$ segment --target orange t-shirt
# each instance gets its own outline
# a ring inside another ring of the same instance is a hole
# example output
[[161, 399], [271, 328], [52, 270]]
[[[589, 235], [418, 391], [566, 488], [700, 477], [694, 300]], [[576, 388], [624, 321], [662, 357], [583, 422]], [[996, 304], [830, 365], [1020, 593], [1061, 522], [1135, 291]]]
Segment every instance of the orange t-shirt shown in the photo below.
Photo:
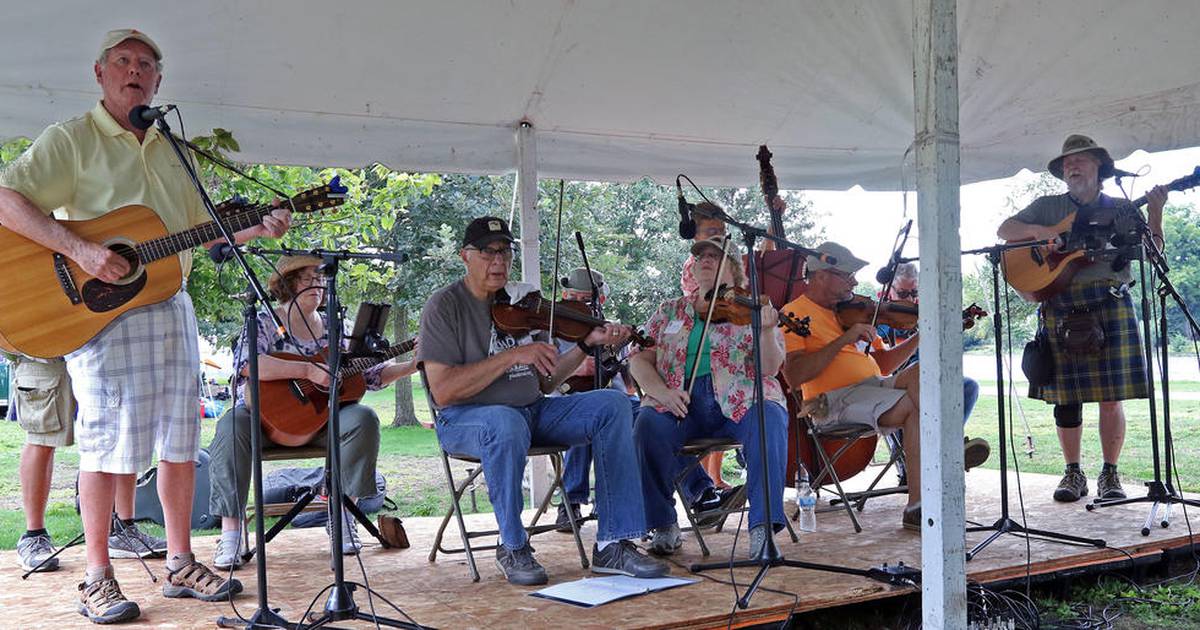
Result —
[[[882, 376], [874, 356], [865, 355], [857, 344], [848, 344], [841, 348], [827, 367], [815, 378], [801, 385], [802, 396], [807, 400], [825, 392], [857, 383], [871, 376]], [[834, 312], [815, 303], [806, 296], [801, 296], [786, 305], [782, 310], [800, 319], [809, 317], [810, 337], [801, 337], [792, 333], [785, 333], [785, 347], [787, 352], [815, 352], [826, 346], [843, 334]]]

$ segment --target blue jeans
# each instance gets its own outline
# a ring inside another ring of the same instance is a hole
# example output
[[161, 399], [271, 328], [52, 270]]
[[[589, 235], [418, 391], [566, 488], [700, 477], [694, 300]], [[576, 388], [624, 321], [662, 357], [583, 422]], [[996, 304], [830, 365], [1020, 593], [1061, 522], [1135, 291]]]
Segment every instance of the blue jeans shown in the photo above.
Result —
[[[770, 499], [773, 525], [776, 531], [783, 528], [785, 519], [782, 500], [787, 444], [787, 411], [775, 402], [767, 401], [764, 405], [767, 451], [761, 452], [756, 406], [752, 406], [740, 422], [734, 422], [722, 413], [715, 397], [710, 375], [695, 380], [687, 416], [680, 420], [670, 414], [658, 412], [651, 407], [642, 407], [635, 423], [634, 433], [642, 471], [642, 487], [648, 528], [656, 528], [677, 523], [673, 497], [673, 481], [678, 472], [694, 459], [677, 456], [678, 451], [688, 440], [705, 437], [730, 437], [742, 443], [747, 465], [747, 491], [750, 503], [749, 522], [751, 529], [765, 521], [764, 501]], [[764, 456], [767, 462], [769, 497], [763, 497], [762, 464]]]
[[[592, 462], [592, 447], [590, 443], [571, 447], [564, 455], [563, 479], [568, 502], [574, 504], [588, 504], [590, 495], [590, 470]], [[705, 490], [714, 486], [713, 482], [702, 467], [695, 467], [690, 472], [683, 484], [685, 499], [690, 503], [695, 501]], [[638, 413], [640, 402], [637, 398], [630, 396], [634, 416]]]
[[[968, 420], [978, 399], [980, 388], [978, 382], [968, 377], [963, 378], [963, 394], [964, 404], [963, 421], [964, 427]], [[902, 449], [902, 442], [903, 430], [897, 430], [887, 436], [886, 441], [893, 456]], [[896, 465], [897, 471], [902, 478], [907, 474], [903, 460], [897, 460]]]
[[502, 543], [511, 550], [522, 547], [528, 539], [520, 517], [524, 502], [521, 483], [529, 445], [591, 445], [597, 475], [596, 508], [599, 512], [597, 541], [610, 541], [640, 537], [646, 530], [637, 456], [630, 446], [633, 442], [632, 415], [628, 397], [614, 390], [603, 390], [568, 396], [543, 398], [526, 407], [495, 405], [456, 405], [440, 410], [436, 428], [440, 444], [447, 452], [470, 455], [481, 460]]

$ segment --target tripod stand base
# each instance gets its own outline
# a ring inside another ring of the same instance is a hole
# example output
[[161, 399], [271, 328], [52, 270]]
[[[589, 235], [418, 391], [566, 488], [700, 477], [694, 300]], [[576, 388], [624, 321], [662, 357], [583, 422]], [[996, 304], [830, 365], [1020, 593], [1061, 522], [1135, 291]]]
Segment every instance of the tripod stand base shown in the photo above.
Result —
[[977, 526], [965, 528], [967, 532], [992, 531], [992, 535], [972, 548], [965, 556], [967, 561], [971, 560], [986, 547], [1004, 534], [1012, 534], [1017, 536], [1032, 537], [1049, 541], [1089, 545], [1099, 548], [1107, 547], [1106, 541], [1100, 539], [1086, 538], [1039, 529], [1027, 528], [1008, 517], [1002, 517], [990, 526]]
[[1105, 499], [1098, 498], [1084, 507], [1090, 512], [1098, 508], [1147, 502], [1151, 503], [1150, 510], [1141, 530], [1142, 536], [1148, 536], [1157, 517], [1160, 506], [1166, 506], [1158, 523], [1161, 528], [1167, 528], [1170, 524], [1170, 513], [1173, 505], [1180, 504], [1200, 508], [1200, 501], [1185, 498], [1177, 494], [1173, 488], [1168, 488], [1160, 481], [1146, 482], [1148, 489], [1146, 496], [1131, 498]]
[[734, 568], [759, 567], [759, 571], [755, 576], [742, 596], [737, 602], [737, 606], [742, 609], [747, 608], [751, 599], [769, 570], [774, 567], [787, 567], [846, 574], [869, 578], [893, 584], [908, 584], [912, 581], [911, 572], [903, 574], [891, 573], [885, 570], [865, 570], [801, 561], [789, 560], [783, 557], [771, 544], [766, 551], [767, 557], [758, 560], [748, 559], [729, 562], [695, 563], [689, 566], [689, 572], [696, 573], [711, 570], [727, 570]]
[[255, 629], [281, 628], [290, 629], [298, 628], [302, 625], [289, 622], [278, 614], [278, 609], [260, 609], [248, 618], [244, 620], [240, 618], [221, 616], [216, 619], [216, 626], [223, 628], [238, 628]]

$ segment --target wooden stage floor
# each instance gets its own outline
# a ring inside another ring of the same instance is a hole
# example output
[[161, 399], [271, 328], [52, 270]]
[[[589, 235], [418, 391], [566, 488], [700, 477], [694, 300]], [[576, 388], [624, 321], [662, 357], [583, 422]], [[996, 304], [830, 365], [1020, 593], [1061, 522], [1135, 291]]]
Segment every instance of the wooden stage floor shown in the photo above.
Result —
[[[411, 518], [404, 521], [413, 548], [389, 551], [370, 543], [361, 556], [373, 588], [400, 606], [419, 623], [439, 628], [698, 628], [725, 627], [733, 600], [732, 587], [705, 578], [693, 585], [586, 609], [526, 596], [533, 589], [507, 585], [497, 572], [490, 553], [477, 554], [483, 580], [471, 583], [462, 555], [426, 562], [438, 518]], [[862, 516], [864, 531], [855, 535], [844, 512], [819, 513], [817, 533], [804, 534], [796, 545], [782, 533], [776, 538], [787, 558], [865, 568], [885, 562], [920, 566], [919, 534], [903, 530], [900, 523], [901, 495], [872, 499]], [[1165, 549], [1187, 545], [1187, 527], [1178, 508], [1169, 529], [1155, 528], [1147, 538], [1139, 534], [1148, 503], [1086, 512], [1082, 503], [1061, 506], [1050, 499], [1056, 476], [1022, 474], [1029, 526], [1102, 539], [1136, 557], [1155, 556]], [[81, 581], [84, 561], [80, 547], [64, 552], [62, 569], [21, 581], [15, 551], [0, 552], [0, 607], [8, 627], [93, 627], [74, 611], [77, 583]], [[287, 530], [268, 548], [270, 601], [288, 620], [296, 621], [310, 601], [331, 579], [323, 529]], [[854, 576], [787, 568], [772, 568], [763, 586], [799, 594], [798, 612], [885, 598], [912, 591]], [[165, 599], [135, 560], [118, 560], [114, 562], [125, 594], [141, 604], [143, 614], [135, 627], [186, 628], [214, 627], [216, 616], [233, 614], [230, 605]], [[1026, 572], [1024, 539], [1006, 534], [966, 565], [971, 579], [985, 583], [1022, 577]], [[1031, 543], [1031, 572], [1039, 574], [1109, 563], [1127, 557], [1122, 552], [1036, 541]], [[570, 537], [550, 532], [532, 541], [553, 583], [585, 577]], [[990, 525], [999, 515], [999, 473], [978, 469], [967, 475], [967, 519]], [[747, 611], [738, 611], [734, 627], [783, 619], [792, 611], [793, 597], [760, 591]], [[253, 564], [236, 572], [248, 590], [235, 601], [243, 615], [255, 610]], [[688, 536], [672, 574], [687, 577], [686, 564], [701, 560], [698, 545]], [[728, 532], [706, 536], [715, 559], [728, 559], [734, 535]], [[197, 556], [210, 560], [216, 537], [195, 539]], [[494, 523], [490, 514], [469, 515], [469, 521], [489, 527]], [[735, 572], [739, 585], [749, 582], [756, 570], [740, 569]], [[362, 582], [358, 564], [348, 559], [347, 576]], [[591, 522], [584, 530], [585, 545], [590, 549], [596, 527]], [[377, 598], [374, 605], [380, 614], [399, 617]], [[366, 594], [359, 590], [354, 599], [362, 609], [369, 610]], [[712, 579], [729, 580], [728, 571], [707, 572]], [[746, 554], [747, 538], [744, 533], [738, 541], [740, 557]], [[1013, 482], [1013, 519], [1021, 520]], [[162, 580], [165, 571], [160, 560], [150, 564]], [[372, 627], [364, 623], [338, 622], [338, 627]], [[967, 534], [968, 548], [985, 534]], [[1126, 481], [1127, 491], [1143, 492], [1139, 485]], [[452, 523], [447, 536], [458, 542]]]

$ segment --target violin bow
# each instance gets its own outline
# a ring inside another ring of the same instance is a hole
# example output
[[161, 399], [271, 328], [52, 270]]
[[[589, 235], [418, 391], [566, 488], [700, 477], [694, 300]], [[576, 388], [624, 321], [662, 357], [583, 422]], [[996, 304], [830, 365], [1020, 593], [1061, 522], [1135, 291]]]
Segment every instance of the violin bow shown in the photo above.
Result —
[[[913, 221], [910, 218], [897, 234], [894, 242], [893, 253], [889, 260], [887, 267], [889, 272], [887, 281], [883, 286], [872, 317], [871, 326], [875, 329], [879, 312], [893, 285], [896, 270], [899, 264], [900, 254], [907, 241]], [[864, 350], [864, 355], [870, 356], [872, 348], [869, 342]]]
[[564, 180], [560, 178], [559, 187], [558, 202], [556, 224], [556, 236], [554, 266], [552, 278], [552, 290], [550, 294], [550, 305], [549, 328], [548, 334], [550, 339], [550, 343], [554, 343], [554, 335], [555, 309], [557, 301], [559, 271], [561, 248], [561, 234], [564, 191]]
[[702, 326], [700, 339], [697, 349], [697, 356], [693, 363], [691, 371], [686, 377], [684, 385], [690, 399], [696, 373], [700, 364], [699, 353], [703, 350], [708, 334], [711, 320], [714, 312], [720, 286], [720, 279], [726, 263], [730, 239], [726, 236], [722, 242], [722, 254], [714, 280], [709, 306]]

